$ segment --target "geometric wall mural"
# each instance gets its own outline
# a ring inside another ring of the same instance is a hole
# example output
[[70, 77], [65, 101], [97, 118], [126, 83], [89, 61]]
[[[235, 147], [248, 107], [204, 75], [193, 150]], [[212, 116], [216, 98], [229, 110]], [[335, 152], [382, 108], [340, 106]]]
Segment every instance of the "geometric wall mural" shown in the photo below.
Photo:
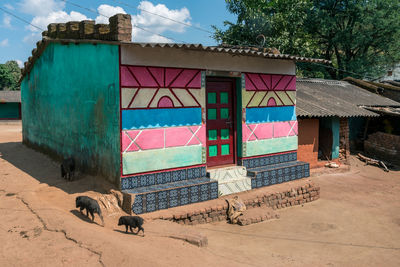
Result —
[[244, 107], [261, 107], [284, 106], [295, 105], [295, 101], [296, 79], [295, 75], [285, 75], [267, 74], [245, 73], [245, 90], [243, 90], [242, 102]]
[[147, 108], [162, 108], [185, 107], [201, 107], [204, 99], [204, 93], [201, 89], [201, 70], [191, 69], [155, 67], [133, 66], [121, 66], [121, 100], [122, 108], [130, 108], [134, 109]]
[[180, 88], [179, 89], [175, 88], [121, 88], [121, 102], [122, 108], [163, 108], [186, 107], [201, 107], [204, 97], [204, 93], [202, 90], [189, 88], [184, 89]]
[[200, 126], [178, 127], [158, 128], [154, 129], [132, 130], [122, 131], [122, 152], [130, 152], [154, 149], [161, 149], [175, 147], [198, 145], [205, 147], [206, 143], [206, 136], [205, 125]]
[[282, 106], [286, 106], [295, 105], [296, 91], [242, 91], [242, 99], [243, 107], [267, 107]]
[[245, 73], [245, 87], [247, 91], [296, 91], [296, 75], [285, 75], [267, 74]]

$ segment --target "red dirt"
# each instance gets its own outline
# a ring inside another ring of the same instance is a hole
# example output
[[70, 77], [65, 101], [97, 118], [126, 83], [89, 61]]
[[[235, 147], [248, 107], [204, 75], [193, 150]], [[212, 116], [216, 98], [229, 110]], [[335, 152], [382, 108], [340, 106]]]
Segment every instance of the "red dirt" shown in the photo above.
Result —
[[[96, 196], [114, 187], [99, 178], [81, 175], [77, 181], [67, 182], [60, 178], [59, 165], [44, 155], [27, 148], [21, 144], [21, 126], [17, 124], [0, 124], [0, 241], [0, 266], [57, 266], [61, 265], [78, 266], [119, 266], [123, 264], [147, 266], [209, 266], [288, 266], [320, 265], [361, 266], [369, 265], [386, 266], [400, 266], [400, 171], [386, 173], [377, 167], [367, 166], [352, 157], [350, 172], [317, 176], [310, 178], [321, 187], [321, 199], [299, 206], [276, 211], [280, 215], [280, 219], [244, 226], [232, 225], [222, 222], [192, 226], [183, 226], [167, 221], [149, 221], [144, 224], [146, 237], [125, 234], [123, 228], [117, 226], [118, 217], [124, 213], [105, 214], [105, 227], [98, 226], [98, 216], [92, 224], [74, 208], [74, 198], [80, 194]], [[208, 236], [208, 246], [200, 248], [181, 240], [170, 238], [171, 235]]]

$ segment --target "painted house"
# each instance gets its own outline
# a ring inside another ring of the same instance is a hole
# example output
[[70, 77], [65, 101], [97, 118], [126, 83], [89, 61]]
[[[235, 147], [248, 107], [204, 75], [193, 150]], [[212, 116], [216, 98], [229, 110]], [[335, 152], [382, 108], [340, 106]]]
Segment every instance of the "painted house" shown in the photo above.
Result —
[[371, 126], [375, 124], [380, 124], [385, 118], [376, 110], [385, 107], [400, 108], [400, 103], [380, 95], [378, 95], [346, 81], [342, 81], [318, 79], [297, 79], [297, 99], [298, 137], [298, 159], [310, 163], [311, 168], [324, 166], [327, 160], [346, 163], [348, 159], [351, 149], [358, 150], [362, 150], [363, 146], [362, 142], [366, 139], [368, 133], [367, 128], [374, 131]]
[[20, 120], [21, 118], [21, 95], [20, 91], [6, 91], [0, 90], [0, 120]]
[[298, 133], [296, 114], [296, 90], [295, 61], [327, 62], [322, 60], [310, 59], [278, 54], [271, 54], [252, 49], [223, 48], [189, 44], [148, 44], [131, 42], [131, 24], [129, 15], [116, 15], [110, 19], [110, 25], [95, 25], [93, 21], [73, 22], [65, 24], [50, 24], [42, 40], [25, 66], [22, 82], [23, 142], [32, 147], [59, 157], [74, 157], [81, 170], [98, 173], [118, 185], [126, 195], [135, 195], [134, 201], [127, 207], [137, 214], [218, 198], [219, 195], [229, 194], [284, 182], [309, 176], [309, 163], [297, 161]]

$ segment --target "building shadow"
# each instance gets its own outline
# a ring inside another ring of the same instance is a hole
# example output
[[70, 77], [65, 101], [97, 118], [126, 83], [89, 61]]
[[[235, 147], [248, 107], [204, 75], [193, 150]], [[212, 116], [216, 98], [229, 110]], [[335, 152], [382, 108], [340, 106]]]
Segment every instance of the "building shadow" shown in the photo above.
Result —
[[110, 189], [118, 189], [114, 185], [105, 180], [104, 178], [95, 176], [88, 175], [77, 172], [76, 173], [73, 181], [67, 181], [61, 177], [60, 162], [55, 161], [46, 155], [27, 147], [20, 142], [8, 142], [6, 143], [0, 143], [0, 157], [22, 171], [26, 173], [41, 183], [56, 187], [64, 191], [69, 194], [81, 193], [89, 191], [93, 191], [101, 193], [108, 193]]

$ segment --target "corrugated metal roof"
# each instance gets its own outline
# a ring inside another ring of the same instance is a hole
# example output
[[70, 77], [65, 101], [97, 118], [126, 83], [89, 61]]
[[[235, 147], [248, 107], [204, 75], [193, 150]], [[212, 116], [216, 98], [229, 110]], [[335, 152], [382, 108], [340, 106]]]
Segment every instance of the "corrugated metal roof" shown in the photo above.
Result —
[[345, 117], [370, 116], [377, 116], [377, 114], [360, 107], [363, 106], [395, 106], [400, 107], [400, 103], [396, 102], [392, 100], [375, 94], [344, 81], [337, 81], [317, 79], [298, 79], [296, 85], [297, 91], [296, 106], [297, 116], [316, 117], [334, 116]]
[[311, 58], [296, 56], [285, 54], [281, 54], [265, 53], [260, 51], [256, 48], [236, 48], [232, 47], [210, 46], [204, 46], [201, 44], [189, 44], [167, 43], [137, 43], [133, 42], [131, 43], [125, 43], [127, 44], [135, 46], [157, 48], [155, 47], [166, 48], [164, 47], [173, 48], [184, 49], [189, 50], [193, 50], [209, 52], [224, 53], [239, 55], [253, 56], [266, 58], [279, 59], [284, 59], [293, 60], [297, 62], [312, 62], [316, 63], [327, 64], [331, 63], [331, 61], [323, 59], [319, 59]]
[[21, 95], [20, 91], [0, 91], [0, 103], [9, 102], [21, 102]]

